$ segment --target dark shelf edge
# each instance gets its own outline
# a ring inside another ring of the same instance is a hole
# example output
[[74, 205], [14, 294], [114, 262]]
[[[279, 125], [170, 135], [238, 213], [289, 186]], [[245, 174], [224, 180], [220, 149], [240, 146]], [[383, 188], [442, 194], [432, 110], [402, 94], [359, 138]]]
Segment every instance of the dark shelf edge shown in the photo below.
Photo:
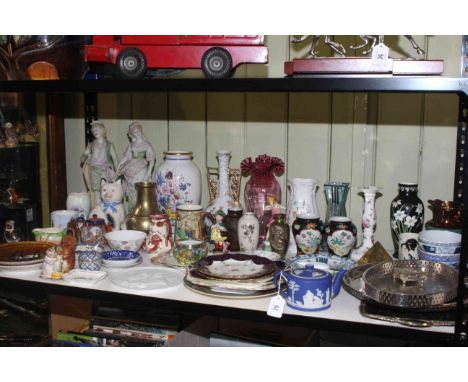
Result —
[[51, 93], [100, 92], [406, 92], [435, 93], [463, 93], [468, 95], [468, 79], [460, 78], [428, 77], [380, 77], [312, 76], [305, 76], [301, 77], [267, 78], [215, 79], [156, 79], [134, 80], [76, 80], [0, 81], [0, 92], [40, 92]]

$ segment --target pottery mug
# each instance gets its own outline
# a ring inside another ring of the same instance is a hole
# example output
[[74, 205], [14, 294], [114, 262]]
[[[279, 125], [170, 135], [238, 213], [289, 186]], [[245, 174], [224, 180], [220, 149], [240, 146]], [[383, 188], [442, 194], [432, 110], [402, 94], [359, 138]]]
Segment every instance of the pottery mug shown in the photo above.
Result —
[[58, 211], [53, 211], [51, 214], [51, 218], [52, 226], [56, 228], [60, 228], [64, 229], [67, 228], [68, 223], [73, 219], [78, 217], [79, 216], [79, 212], [78, 211], [70, 210], [56, 210]]
[[201, 205], [191, 204], [183, 204], [176, 207], [175, 240], [177, 241], [190, 239], [203, 241], [205, 239], [204, 220], [207, 214], [203, 211], [203, 207]]

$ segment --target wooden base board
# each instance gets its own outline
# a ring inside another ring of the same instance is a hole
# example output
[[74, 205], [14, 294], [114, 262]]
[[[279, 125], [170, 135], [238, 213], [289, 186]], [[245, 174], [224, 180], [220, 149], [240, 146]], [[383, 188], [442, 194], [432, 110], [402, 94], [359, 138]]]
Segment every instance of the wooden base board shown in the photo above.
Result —
[[284, 67], [285, 74], [289, 75], [300, 74], [383, 74], [404, 75], [439, 75], [443, 74], [444, 64], [443, 60], [413, 60], [389, 59], [376, 65], [371, 58], [352, 58], [328, 57], [325, 58], [296, 59], [292, 61], [285, 62]]

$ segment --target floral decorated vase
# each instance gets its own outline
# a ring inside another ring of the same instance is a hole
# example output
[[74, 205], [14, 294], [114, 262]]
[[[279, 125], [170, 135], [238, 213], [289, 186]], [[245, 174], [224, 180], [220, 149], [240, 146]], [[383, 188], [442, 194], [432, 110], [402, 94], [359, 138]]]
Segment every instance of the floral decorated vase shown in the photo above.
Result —
[[297, 247], [297, 255], [305, 255], [318, 253], [322, 239], [323, 225], [319, 218], [312, 218], [305, 215], [298, 215], [292, 225], [292, 230]]
[[257, 249], [259, 240], [259, 223], [257, 218], [253, 212], [245, 212], [239, 221], [238, 226], [238, 235], [240, 250], [246, 252], [254, 251]]
[[157, 169], [155, 173], [156, 193], [157, 202], [159, 211], [168, 215], [172, 225], [173, 233], [175, 230], [176, 206], [183, 204], [200, 204], [201, 200], [201, 173], [198, 167], [193, 162], [193, 153], [189, 151], [168, 151], [164, 153], [164, 161]]
[[392, 237], [395, 250], [394, 256], [395, 258], [400, 251], [400, 235], [403, 233], [410, 233], [417, 234], [423, 229], [424, 217], [424, 207], [423, 203], [417, 194], [418, 192], [418, 185], [415, 183], [399, 183], [398, 187], [399, 191], [398, 196], [395, 197], [391, 203], [390, 208], [390, 218]]
[[279, 176], [283, 174], [284, 170], [284, 163], [280, 158], [272, 157], [265, 154], [258, 156], [253, 162], [250, 157], [245, 159], [241, 163], [241, 172], [243, 176], [252, 175], [245, 186], [244, 193], [245, 210], [248, 212], [253, 212], [257, 218], [259, 223], [259, 244], [262, 244], [266, 237], [269, 223], [272, 217], [272, 212], [275, 207], [281, 204], [281, 186], [274, 176]]
[[330, 223], [326, 228], [328, 249], [330, 254], [336, 255], [342, 257], [347, 256], [355, 246], [356, 242], [357, 231], [356, 227], [348, 217], [339, 217], [335, 216], [335, 217], [330, 218]]

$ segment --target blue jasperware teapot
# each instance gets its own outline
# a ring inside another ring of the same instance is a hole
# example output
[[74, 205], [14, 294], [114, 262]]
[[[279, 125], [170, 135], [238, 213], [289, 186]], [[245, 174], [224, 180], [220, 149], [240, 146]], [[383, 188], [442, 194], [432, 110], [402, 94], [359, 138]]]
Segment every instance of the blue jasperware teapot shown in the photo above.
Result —
[[288, 306], [294, 309], [305, 311], [318, 311], [326, 309], [330, 307], [331, 301], [339, 292], [342, 278], [346, 272], [345, 268], [341, 270], [334, 276], [325, 270], [317, 269], [311, 264], [307, 264], [304, 268], [294, 269], [286, 272], [281, 270], [275, 274], [274, 282], [277, 288], [280, 277], [287, 281], [287, 290], [283, 296], [286, 300]]

